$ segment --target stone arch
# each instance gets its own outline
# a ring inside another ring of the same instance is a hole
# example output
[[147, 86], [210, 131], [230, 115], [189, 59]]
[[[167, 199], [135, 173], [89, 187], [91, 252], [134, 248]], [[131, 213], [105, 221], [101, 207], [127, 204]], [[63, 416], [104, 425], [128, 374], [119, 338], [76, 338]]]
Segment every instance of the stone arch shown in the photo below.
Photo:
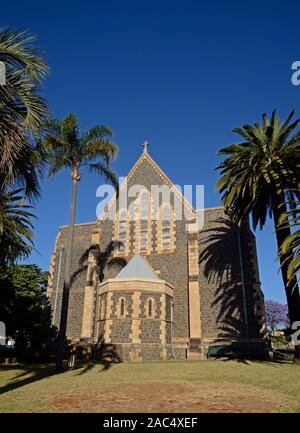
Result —
[[121, 319], [122, 319], [126, 318], [128, 311], [128, 305], [126, 301], [126, 298], [122, 296], [122, 297], [119, 298], [117, 306], [117, 317]]
[[156, 306], [155, 299], [152, 297], [148, 297], [145, 303], [145, 314], [147, 318], [152, 319], [156, 318]]

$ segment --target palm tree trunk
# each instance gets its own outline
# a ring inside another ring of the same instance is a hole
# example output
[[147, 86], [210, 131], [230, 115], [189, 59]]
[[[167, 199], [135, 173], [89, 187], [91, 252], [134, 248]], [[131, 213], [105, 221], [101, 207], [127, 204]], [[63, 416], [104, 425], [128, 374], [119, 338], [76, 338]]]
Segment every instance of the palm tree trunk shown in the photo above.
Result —
[[56, 357], [56, 371], [61, 372], [64, 370], [63, 365], [64, 349], [65, 347], [66, 333], [68, 312], [69, 296], [71, 277], [72, 253], [73, 249], [74, 227], [75, 220], [76, 202], [77, 194], [78, 180], [73, 178], [72, 181], [72, 198], [70, 214], [70, 219], [68, 240], [66, 254], [65, 272], [61, 312], [60, 325], [57, 348]]
[[[293, 281], [289, 281], [288, 276], [288, 269], [290, 261], [289, 257], [290, 251], [285, 254], [280, 255], [280, 259], [281, 271], [285, 289], [287, 301], [290, 322], [292, 323], [300, 320], [300, 301], [299, 288], [296, 277], [291, 280]], [[284, 195], [274, 194], [272, 200], [272, 207], [274, 218], [274, 223], [276, 235], [278, 250], [279, 252], [285, 239], [290, 235], [291, 231], [288, 225], [288, 217], [284, 222], [278, 221], [283, 214], [287, 212], [287, 208]], [[294, 363], [300, 365], [300, 345], [295, 345]]]

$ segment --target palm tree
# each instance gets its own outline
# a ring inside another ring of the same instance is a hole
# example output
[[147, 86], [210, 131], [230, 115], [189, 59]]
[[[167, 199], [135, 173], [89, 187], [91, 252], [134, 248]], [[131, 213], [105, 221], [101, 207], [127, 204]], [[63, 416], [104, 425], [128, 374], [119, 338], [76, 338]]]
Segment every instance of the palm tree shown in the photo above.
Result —
[[[224, 204], [225, 212], [230, 213], [232, 220], [240, 226], [251, 213], [254, 230], [258, 226], [263, 227], [268, 216], [273, 217], [278, 248], [279, 252], [285, 240], [291, 233], [287, 218], [282, 216], [286, 214], [287, 208], [291, 206], [293, 201], [300, 196], [300, 170], [300, 132], [293, 132], [299, 123], [300, 119], [291, 122], [294, 112], [291, 112], [285, 121], [281, 122], [274, 109], [270, 121], [265, 113], [262, 117], [262, 124], [246, 125], [233, 131], [241, 135], [244, 141], [229, 146], [220, 150], [218, 155], [225, 155], [226, 159], [216, 168], [221, 170], [221, 177], [217, 184], [217, 189], [222, 195], [222, 200]], [[290, 262], [289, 254], [281, 254], [280, 259], [282, 276], [286, 294], [289, 313], [291, 323], [300, 319], [300, 299], [297, 281], [290, 281], [288, 277], [288, 270]], [[294, 362], [300, 364], [300, 346], [296, 346]], [[282, 217], [287, 223], [280, 229]]]
[[279, 254], [284, 256], [289, 255], [288, 277], [290, 281], [296, 281], [297, 277], [300, 272], [300, 208], [296, 205], [300, 205], [300, 201], [299, 203], [295, 203], [295, 207], [287, 212], [287, 217], [289, 217], [289, 224], [293, 231], [285, 240], [282, 245]]
[[37, 141], [36, 145], [32, 145], [24, 148], [21, 153], [17, 154], [11, 161], [11, 165], [7, 166], [1, 170], [0, 168], [0, 190], [19, 188], [23, 190], [24, 194], [31, 202], [40, 196], [40, 179], [43, 175], [47, 160], [47, 153]]
[[[28, 32], [6, 28], [0, 28], [0, 62], [5, 71], [5, 84], [0, 86], [0, 168], [3, 182], [7, 185], [16, 176], [22, 179], [23, 184], [27, 187], [26, 182], [22, 177], [24, 171], [20, 170], [20, 160], [25, 161], [27, 157], [23, 157], [23, 152], [28, 152], [35, 149], [35, 138], [48, 116], [48, 110], [45, 100], [39, 95], [40, 85], [50, 70], [45, 60], [43, 52], [31, 44], [37, 38]], [[19, 170], [15, 167], [14, 160], [18, 160]], [[37, 192], [37, 184], [35, 184], [33, 195]]]
[[69, 294], [71, 278], [71, 268], [73, 244], [76, 203], [78, 182], [81, 177], [81, 167], [85, 166], [89, 168], [90, 172], [94, 172], [104, 176], [118, 191], [118, 181], [116, 176], [109, 166], [110, 161], [115, 158], [117, 151], [117, 145], [111, 141], [112, 133], [108, 127], [101, 125], [97, 125], [85, 133], [82, 133], [75, 115], [71, 113], [65, 117], [60, 121], [53, 121], [49, 128], [50, 132], [45, 136], [44, 143], [45, 147], [49, 150], [49, 175], [54, 175], [63, 169], [67, 169], [71, 170], [72, 189], [72, 195], [69, 230], [66, 258], [64, 282], [62, 305], [56, 364], [56, 369], [58, 372], [63, 370], [63, 356], [67, 322]]
[[33, 226], [31, 220], [35, 216], [27, 210], [33, 207], [25, 204], [24, 201], [23, 191], [20, 189], [13, 191], [8, 191], [0, 190], [0, 265], [9, 264], [14, 263], [17, 258], [28, 256], [33, 248], [33, 234], [32, 230]]
[[28, 212], [25, 196], [32, 199], [39, 195], [39, 177], [42, 172], [46, 156], [37, 139], [48, 116], [48, 111], [46, 103], [39, 93], [41, 83], [49, 71], [43, 52], [34, 46], [35, 36], [25, 31], [0, 28], [0, 60], [1, 74], [0, 97], [0, 199], [1, 203], [0, 220], [0, 263], [12, 262], [18, 258], [29, 254], [33, 247], [32, 240], [32, 224], [30, 218], [34, 216]]

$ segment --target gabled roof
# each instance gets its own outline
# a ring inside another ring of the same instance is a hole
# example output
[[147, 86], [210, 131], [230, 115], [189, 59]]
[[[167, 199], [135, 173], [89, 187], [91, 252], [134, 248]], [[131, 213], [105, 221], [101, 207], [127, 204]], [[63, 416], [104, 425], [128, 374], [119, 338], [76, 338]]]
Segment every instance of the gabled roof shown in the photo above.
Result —
[[[150, 164], [156, 171], [161, 177], [164, 181], [171, 189], [180, 199], [189, 210], [194, 214], [195, 210], [189, 201], [185, 198], [159, 166], [149, 154], [146, 147], [139, 158], [133, 166], [126, 177], [120, 185], [120, 192], [123, 186], [127, 184], [127, 180], [132, 176], [142, 161], [147, 160]], [[101, 213], [98, 219], [100, 222], [104, 218], [106, 214], [112, 206], [116, 199], [116, 193], [110, 200], [106, 207]]]
[[116, 279], [131, 278], [140, 278], [155, 279], [159, 279], [158, 277], [147, 261], [141, 256], [138, 254], [134, 256], [120, 272], [116, 277]]

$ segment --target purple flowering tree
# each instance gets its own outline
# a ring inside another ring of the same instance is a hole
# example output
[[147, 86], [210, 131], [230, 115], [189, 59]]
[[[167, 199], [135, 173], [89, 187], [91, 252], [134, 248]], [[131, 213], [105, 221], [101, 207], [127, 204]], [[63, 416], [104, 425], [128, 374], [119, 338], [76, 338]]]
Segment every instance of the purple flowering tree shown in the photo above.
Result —
[[290, 327], [290, 322], [288, 316], [288, 309], [287, 305], [278, 302], [273, 300], [266, 300], [265, 303], [266, 320], [268, 329], [273, 333], [279, 327], [284, 329]]

